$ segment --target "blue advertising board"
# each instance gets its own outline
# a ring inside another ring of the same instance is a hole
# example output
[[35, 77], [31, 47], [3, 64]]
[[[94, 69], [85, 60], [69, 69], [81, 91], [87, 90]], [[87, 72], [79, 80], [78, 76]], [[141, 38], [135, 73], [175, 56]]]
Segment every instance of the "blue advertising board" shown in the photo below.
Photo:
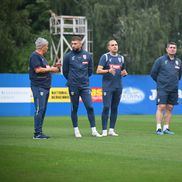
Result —
[[[28, 74], [0, 74], [0, 116], [33, 116], [34, 112], [35, 112]], [[123, 78], [123, 92], [118, 111], [118, 114], [125, 114], [129, 115], [136, 114], [155, 114], [156, 110], [156, 84], [149, 75], [129, 75]], [[66, 86], [66, 81], [64, 77], [60, 74], [53, 74], [52, 87], [50, 94], [47, 111], [46, 115], [51, 116], [57, 116], [70, 115], [70, 111], [71, 107], [68, 92]], [[102, 109], [102, 92], [101, 85], [102, 81], [102, 76], [98, 75], [93, 75], [90, 79], [90, 86], [92, 90], [93, 107], [96, 115], [101, 115]], [[80, 99], [80, 106], [78, 112], [81, 115], [86, 115], [86, 111], [83, 104]], [[182, 105], [180, 103], [177, 107], [176, 105], [173, 112], [175, 114], [182, 114]], [[180, 81], [179, 90], [179, 102], [182, 102], [182, 81]]]

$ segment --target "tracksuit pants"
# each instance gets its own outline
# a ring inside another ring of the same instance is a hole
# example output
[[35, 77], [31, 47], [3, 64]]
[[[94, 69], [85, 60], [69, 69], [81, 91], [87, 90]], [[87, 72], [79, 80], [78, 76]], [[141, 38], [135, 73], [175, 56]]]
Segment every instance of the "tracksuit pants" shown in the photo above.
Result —
[[118, 111], [118, 106], [120, 102], [122, 91], [122, 90], [120, 87], [119, 89], [111, 90], [107, 91], [103, 89], [103, 96], [102, 94], [103, 99], [103, 103], [102, 120], [102, 129], [105, 130], [107, 129], [107, 125], [109, 116], [109, 110], [110, 112], [110, 128], [112, 128], [114, 129], [116, 123]]
[[33, 86], [31, 88], [33, 93], [35, 109], [36, 110], [34, 116], [34, 125], [35, 135], [40, 134], [42, 133], [42, 129], [45, 115], [46, 112], [48, 99], [49, 95], [49, 90], [51, 89], [47, 89]]
[[77, 113], [79, 105], [79, 98], [80, 96], [82, 100], [87, 111], [87, 113], [88, 119], [90, 123], [90, 127], [95, 127], [95, 117], [94, 110], [92, 104], [91, 91], [89, 87], [76, 87], [70, 86], [69, 89], [69, 93], [71, 101], [72, 106], [71, 109], [71, 116], [73, 127], [78, 127], [78, 117]]

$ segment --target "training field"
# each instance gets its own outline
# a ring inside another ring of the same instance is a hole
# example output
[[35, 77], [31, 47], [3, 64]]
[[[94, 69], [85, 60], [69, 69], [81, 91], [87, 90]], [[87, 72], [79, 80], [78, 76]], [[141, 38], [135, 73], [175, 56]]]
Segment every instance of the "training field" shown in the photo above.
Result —
[[[119, 116], [116, 129], [120, 137], [113, 137], [95, 138], [91, 136], [88, 122], [86, 117], [80, 117], [79, 125], [83, 137], [79, 139], [74, 138], [70, 117], [45, 117], [44, 132], [52, 137], [47, 140], [33, 140], [33, 117], [0, 117], [0, 181], [3, 182], [150, 182], [182, 182], [182, 115], [173, 116], [171, 125], [171, 129], [175, 131], [175, 135], [168, 135], [158, 136], [154, 134], [155, 126], [155, 116], [145, 116], [141, 115], [133, 116]], [[96, 117], [98, 129], [100, 133], [101, 127], [100, 117]]]

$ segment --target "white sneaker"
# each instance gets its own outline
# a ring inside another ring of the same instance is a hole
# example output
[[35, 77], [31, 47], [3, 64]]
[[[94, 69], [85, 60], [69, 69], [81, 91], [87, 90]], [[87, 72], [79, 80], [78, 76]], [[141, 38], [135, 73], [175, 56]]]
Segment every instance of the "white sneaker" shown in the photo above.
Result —
[[77, 138], [81, 138], [83, 136], [79, 133], [81, 132], [75, 132], [75, 137]]
[[105, 137], [107, 136], [107, 130], [103, 130], [102, 132], [102, 136]]
[[92, 136], [97, 137], [102, 137], [102, 135], [100, 135], [97, 131], [93, 131], [95, 132], [92, 132]]
[[76, 138], [81, 138], [82, 136], [80, 133], [79, 128], [78, 127], [74, 127], [74, 133]]
[[115, 131], [110, 131], [109, 130], [108, 135], [113, 136], [118, 136], [117, 132], [116, 134]]

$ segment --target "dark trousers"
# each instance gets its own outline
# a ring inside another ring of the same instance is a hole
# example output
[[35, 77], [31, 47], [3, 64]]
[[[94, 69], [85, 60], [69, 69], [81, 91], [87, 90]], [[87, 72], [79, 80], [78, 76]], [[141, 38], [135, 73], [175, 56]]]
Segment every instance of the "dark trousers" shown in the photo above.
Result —
[[49, 95], [49, 90], [51, 89], [46, 89], [38, 87], [32, 86], [31, 88], [33, 93], [35, 109], [36, 110], [34, 116], [34, 125], [35, 135], [40, 134], [42, 133], [42, 129], [45, 115], [46, 112], [48, 99]]
[[114, 128], [116, 123], [118, 111], [118, 105], [119, 105], [122, 92], [122, 89], [114, 89], [116, 90], [108, 91], [103, 90], [103, 96], [102, 94], [103, 99], [103, 103], [104, 107], [103, 105], [102, 118], [102, 126], [103, 130], [106, 130], [107, 128], [108, 119], [109, 115], [109, 111], [111, 110], [110, 117], [110, 128]]
[[71, 101], [72, 106], [71, 109], [71, 116], [73, 127], [78, 127], [78, 117], [77, 113], [79, 105], [79, 98], [80, 96], [82, 100], [87, 111], [88, 121], [89, 119], [90, 125], [91, 127], [95, 127], [95, 119], [94, 110], [92, 104], [91, 93], [90, 88], [86, 87], [85, 88], [75, 87], [70, 86], [69, 89], [69, 93]]

